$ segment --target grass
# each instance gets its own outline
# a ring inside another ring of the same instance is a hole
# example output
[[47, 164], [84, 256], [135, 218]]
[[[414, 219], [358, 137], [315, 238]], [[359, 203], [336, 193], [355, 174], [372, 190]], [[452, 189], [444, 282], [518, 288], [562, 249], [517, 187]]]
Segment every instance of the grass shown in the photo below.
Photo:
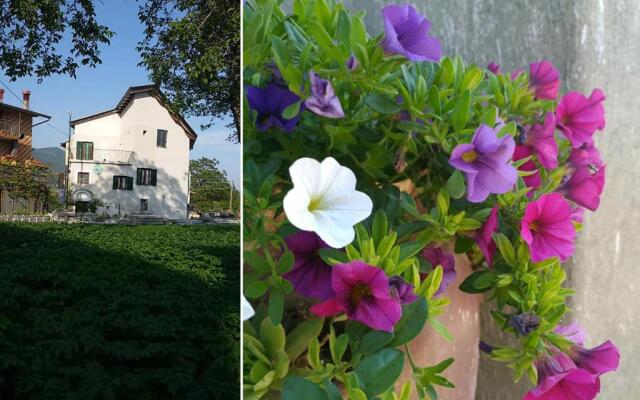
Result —
[[240, 256], [238, 227], [197, 226], [113, 226], [0, 223], [0, 399], [134, 399], [138, 400], [189, 399], [222, 399], [237, 398], [239, 391], [239, 304]]

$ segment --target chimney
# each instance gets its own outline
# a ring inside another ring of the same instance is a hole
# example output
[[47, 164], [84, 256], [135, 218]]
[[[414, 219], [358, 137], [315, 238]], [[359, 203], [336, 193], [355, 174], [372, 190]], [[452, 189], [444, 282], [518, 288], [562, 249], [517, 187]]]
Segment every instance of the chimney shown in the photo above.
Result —
[[3, 103], [4, 91], [4, 89], [2, 88], [0, 88], [0, 104]]
[[30, 91], [25, 89], [24, 91], [23, 89], [23, 104], [25, 109], [29, 109], [29, 104], [31, 92]]

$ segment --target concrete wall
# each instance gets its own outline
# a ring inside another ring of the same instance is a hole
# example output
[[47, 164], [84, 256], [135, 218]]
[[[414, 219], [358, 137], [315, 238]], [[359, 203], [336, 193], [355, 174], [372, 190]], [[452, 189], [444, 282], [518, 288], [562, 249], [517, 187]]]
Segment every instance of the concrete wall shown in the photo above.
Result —
[[[636, 374], [640, 369], [640, 341], [636, 338], [640, 329], [640, 276], [636, 264], [640, 257], [636, 231], [640, 224], [640, 118], [640, 2], [631, 0], [561, 0], [555, 1], [499, 0], [414, 0], [409, 1], [428, 16], [432, 23], [432, 30], [442, 40], [444, 53], [448, 55], [461, 54], [466, 61], [484, 65], [493, 60], [499, 62], [505, 71], [520, 67], [541, 58], [549, 58], [561, 70], [564, 87], [589, 93], [596, 87], [603, 88], [606, 95], [607, 129], [596, 138], [607, 165], [607, 182], [600, 209], [595, 213], [588, 213], [573, 262], [568, 265], [570, 284], [577, 292], [572, 301], [575, 316], [591, 334], [587, 345], [595, 345], [607, 339], [613, 340], [620, 349], [622, 357], [619, 373], [603, 376], [600, 399], [611, 400], [639, 398], [633, 389], [640, 380]], [[483, 358], [481, 362], [476, 399], [519, 399], [527, 388], [525, 382], [515, 385], [511, 381], [511, 372], [501, 365]], [[353, 9], [368, 9], [368, 27], [381, 31], [380, 7], [392, 1], [380, 0], [346, 0], [347, 5]], [[484, 309], [482, 335], [488, 341], [497, 342], [499, 335]]]

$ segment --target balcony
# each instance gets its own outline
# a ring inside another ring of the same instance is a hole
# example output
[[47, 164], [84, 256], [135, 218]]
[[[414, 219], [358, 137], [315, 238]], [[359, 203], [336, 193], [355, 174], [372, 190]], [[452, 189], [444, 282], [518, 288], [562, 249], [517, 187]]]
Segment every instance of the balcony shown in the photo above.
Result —
[[16, 121], [5, 119], [0, 118], [0, 140], [18, 140], [20, 137], [20, 124]]
[[134, 157], [134, 152], [130, 151], [111, 149], [93, 149], [93, 157], [90, 159], [78, 159], [76, 156], [76, 151], [71, 151], [70, 160], [72, 162], [88, 162], [109, 164], [132, 165]]

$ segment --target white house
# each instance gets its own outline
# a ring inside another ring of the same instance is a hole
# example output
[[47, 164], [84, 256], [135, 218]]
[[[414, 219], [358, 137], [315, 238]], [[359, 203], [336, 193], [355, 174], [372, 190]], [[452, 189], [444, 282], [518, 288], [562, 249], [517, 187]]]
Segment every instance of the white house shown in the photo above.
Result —
[[189, 151], [193, 148], [197, 135], [182, 116], [170, 110], [163, 94], [153, 84], [129, 88], [114, 109], [70, 121], [74, 130], [70, 145], [66, 146], [69, 163], [69, 178], [70, 192], [77, 208], [85, 208], [94, 200], [99, 206], [99, 212], [105, 212], [110, 215], [149, 214], [171, 219], [187, 219], [189, 196]]

